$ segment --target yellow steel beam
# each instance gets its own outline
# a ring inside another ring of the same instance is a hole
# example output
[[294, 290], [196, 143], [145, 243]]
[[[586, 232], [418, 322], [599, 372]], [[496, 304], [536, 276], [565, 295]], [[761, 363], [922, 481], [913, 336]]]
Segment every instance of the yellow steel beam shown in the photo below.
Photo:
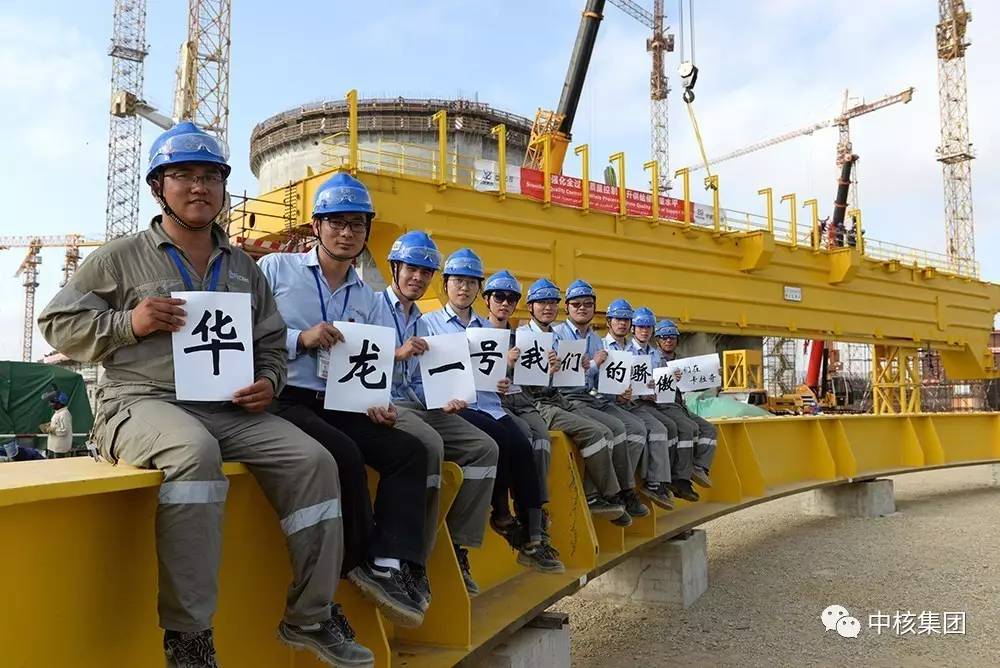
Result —
[[[585, 278], [596, 286], [603, 304], [620, 295], [679, 321], [681, 329], [743, 335], [784, 336], [939, 349], [949, 378], [996, 377], [988, 341], [995, 313], [1000, 309], [1000, 285], [863, 257], [855, 247], [832, 251], [794, 248], [764, 231], [716, 233], [710, 228], [670, 220], [654, 226], [650, 220], [593, 211], [582, 217], [577, 209], [560, 206], [544, 207], [539, 201], [509, 192], [504, 200], [460, 186], [441, 192], [430, 181], [361, 172], [357, 174], [371, 189], [378, 213], [369, 245], [385, 276], [385, 258], [392, 241], [405, 230], [424, 229], [432, 234], [446, 254], [462, 246], [471, 246], [483, 257], [488, 271], [506, 267], [527, 283], [545, 275], [564, 287], [576, 278]], [[257, 234], [283, 234], [284, 189], [265, 194], [246, 205], [245, 215], [255, 211]], [[312, 176], [294, 184], [302, 202], [311, 202], [317, 187], [329, 173]], [[298, 224], [306, 224], [307, 207], [302, 207]]]
[[[581, 482], [578, 457], [562, 434], [552, 433], [553, 454], [549, 482], [552, 539], [567, 568], [565, 575], [543, 575], [516, 565], [516, 554], [492, 531], [482, 548], [470, 551], [473, 573], [485, 594], [469, 600], [443, 519], [461, 481], [461, 471], [451, 463], [445, 466], [436, 547], [427, 566], [435, 595], [422, 628], [396, 630], [348, 583], [342, 582], [337, 595], [363, 643], [377, 652], [377, 666], [448, 666], [476, 654], [500, 635], [520, 627], [534, 615], [636, 551], [713, 518], [780, 496], [857, 479], [937, 468], [1000, 461], [1000, 414], [961, 414], [758, 418], [718, 421], [719, 442], [712, 473], [714, 484], [696, 504], [679, 501], [676, 511], [655, 511], [626, 530], [590, 516]], [[162, 661], [160, 632], [156, 623], [156, 554], [153, 529], [160, 473], [76, 459], [8, 464], [0, 468], [0, 534], [18, 538], [5, 544], [5, 556], [10, 563], [29, 563], [46, 577], [24, 578], [14, 569], [0, 569], [0, 590], [6, 594], [1, 612], [6, 619], [46, 619], [50, 624], [0, 624], [0, 641], [6, 665], [95, 667], [155, 665]], [[319, 666], [312, 658], [280, 645], [274, 635], [290, 575], [284, 538], [262, 492], [242, 465], [224, 465], [231, 482], [227, 503], [216, 632], [221, 663], [240, 666]], [[76, 622], [114, 619], [113, 630]], [[61, 630], [54, 640], [50, 631], [53, 624]]]

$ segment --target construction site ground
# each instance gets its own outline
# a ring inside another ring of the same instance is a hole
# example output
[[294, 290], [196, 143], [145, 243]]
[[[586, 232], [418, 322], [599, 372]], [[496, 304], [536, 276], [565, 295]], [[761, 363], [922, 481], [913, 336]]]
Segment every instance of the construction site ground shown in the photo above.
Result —
[[[570, 614], [573, 665], [584, 668], [612, 665], [743, 666], [995, 666], [1000, 655], [1000, 491], [990, 465], [895, 476], [897, 513], [880, 519], [819, 518], [803, 514], [801, 495], [766, 503], [708, 523], [709, 590], [686, 611], [635, 603], [623, 604], [567, 597], [554, 608]], [[897, 613], [965, 612], [966, 634], [901, 634], [890, 627], [879, 634], [869, 628], [869, 615]], [[841, 604], [862, 623], [857, 639], [843, 638], [823, 627], [819, 614], [831, 604]]]

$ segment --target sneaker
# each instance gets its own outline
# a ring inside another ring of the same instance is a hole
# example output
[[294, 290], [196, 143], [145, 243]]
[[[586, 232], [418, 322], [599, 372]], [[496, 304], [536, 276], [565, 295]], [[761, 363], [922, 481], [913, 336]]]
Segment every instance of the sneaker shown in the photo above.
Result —
[[616, 501], [610, 501], [599, 496], [591, 497], [587, 502], [589, 511], [593, 515], [597, 516], [608, 515], [616, 517], [622, 514], [625, 510], [623, 506]]
[[667, 510], [674, 510], [674, 500], [670, 490], [666, 483], [649, 482], [644, 482], [642, 489], [651, 502], [660, 507]]
[[647, 517], [650, 513], [649, 508], [644, 504], [640, 500], [634, 489], [623, 490], [620, 494], [620, 498], [623, 503], [626, 512], [633, 518], [640, 517]]
[[689, 480], [677, 480], [670, 484], [671, 489], [675, 497], [683, 499], [690, 502], [697, 502], [700, 497], [694, 490]]
[[620, 516], [617, 517], [610, 520], [612, 524], [623, 528], [631, 526], [632, 522], [632, 516], [627, 512], [622, 512]]
[[480, 590], [478, 586], [471, 576], [471, 567], [469, 562], [467, 549], [457, 545], [454, 545], [456, 556], [462, 573], [465, 586], [470, 596], [475, 596], [479, 594]]
[[404, 573], [408, 578], [411, 596], [418, 604], [422, 611], [426, 612], [431, 602], [431, 593], [428, 578], [425, 567], [417, 564], [409, 563], [404, 565]]
[[373, 651], [355, 641], [355, 634], [349, 623], [340, 610], [339, 605], [334, 605], [331, 618], [322, 622], [304, 627], [292, 625], [282, 621], [278, 628], [278, 636], [280, 640], [291, 647], [310, 651], [321, 660], [333, 666], [374, 666], [374, 656]]
[[518, 563], [532, 568], [537, 571], [544, 573], [562, 573], [566, 571], [563, 564], [558, 558], [558, 553], [552, 546], [545, 542], [526, 543], [519, 551], [517, 559]]
[[490, 524], [494, 531], [501, 536], [516, 550], [526, 543], [528, 539], [527, 532], [522, 524], [518, 520], [508, 514], [507, 516], [495, 517], [491, 516], [490, 520]]
[[402, 571], [392, 568], [384, 568], [376, 566], [369, 560], [348, 572], [348, 579], [360, 589], [365, 596], [374, 601], [390, 621], [404, 627], [416, 627], [423, 623], [423, 611], [411, 595], [407, 580]]
[[704, 488], [712, 488], [712, 482], [707, 471], [697, 466], [693, 471], [692, 476], [692, 481]]
[[164, 634], [163, 646], [167, 668], [218, 668], [212, 630], [208, 629], [200, 632], [182, 632], [166, 630]]

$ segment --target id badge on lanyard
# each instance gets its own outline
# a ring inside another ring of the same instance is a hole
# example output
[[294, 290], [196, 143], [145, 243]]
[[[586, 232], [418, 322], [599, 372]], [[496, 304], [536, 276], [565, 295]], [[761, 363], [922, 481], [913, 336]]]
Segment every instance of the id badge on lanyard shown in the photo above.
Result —
[[[324, 380], [328, 378], [328, 373], [330, 354], [328, 350], [321, 347], [316, 349], [316, 375]], [[318, 271], [315, 267], [311, 267], [315, 280], [320, 303], [323, 322], [328, 322], [328, 316], [324, 297]], [[344, 291], [344, 300], [341, 317], [343, 321], [349, 303], [351, 286], [347, 286]]]

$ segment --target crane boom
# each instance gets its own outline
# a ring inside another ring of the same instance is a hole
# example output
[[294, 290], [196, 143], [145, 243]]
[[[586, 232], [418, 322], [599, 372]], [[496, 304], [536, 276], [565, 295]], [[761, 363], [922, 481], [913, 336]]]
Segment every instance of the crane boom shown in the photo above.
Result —
[[611, 4], [617, 7], [647, 27], [652, 29], [656, 26], [653, 14], [646, 10], [636, 3], [631, 0], [610, 0]]
[[[745, 155], [801, 136], [810, 135], [816, 131], [835, 125], [843, 127], [852, 119], [898, 103], [908, 103], [912, 98], [915, 88], [911, 87], [898, 93], [884, 97], [869, 103], [861, 103], [845, 110], [839, 115], [834, 118], [812, 124], [753, 144], [709, 160], [707, 164], [712, 165]], [[688, 169], [692, 172], [705, 168], [706, 164], [691, 165]]]

